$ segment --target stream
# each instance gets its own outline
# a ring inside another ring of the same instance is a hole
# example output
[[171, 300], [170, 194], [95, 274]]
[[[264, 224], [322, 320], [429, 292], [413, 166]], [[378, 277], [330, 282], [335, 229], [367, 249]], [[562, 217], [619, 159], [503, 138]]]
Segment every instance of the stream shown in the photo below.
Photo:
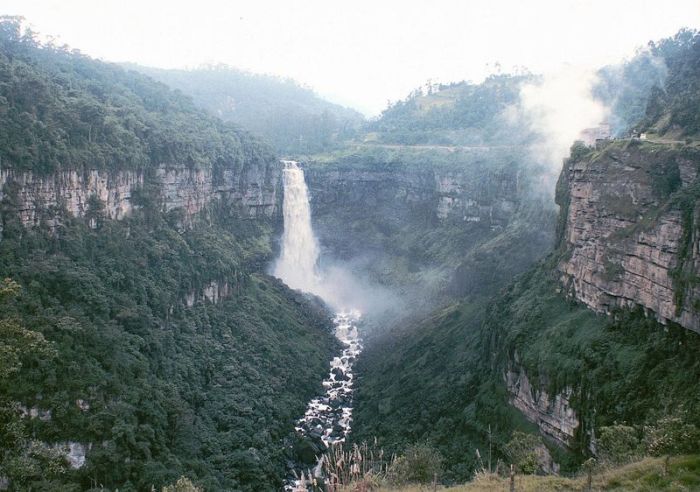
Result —
[[[324, 394], [313, 399], [308, 404], [304, 416], [297, 421], [295, 429], [301, 436], [315, 440], [321, 440], [327, 448], [344, 442], [351, 430], [354, 381], [353, 366], [362, 349], [362, 342], [358, 332], [358, 325], [362, 316], [358, 311], [343, 311], [336, 314], [333, 320], [335, 328], [335, 335], [343, 344], [342, 353], [331, 360], [329, 376], [323, 381]], [[301, 471], [298, 476], [290, 477], [285, 486], [285, 490], [297, 492], [308, 490], [306, 482], [322, 476], [322, 457], [318, 456], [318, 461], [313, 470]]]

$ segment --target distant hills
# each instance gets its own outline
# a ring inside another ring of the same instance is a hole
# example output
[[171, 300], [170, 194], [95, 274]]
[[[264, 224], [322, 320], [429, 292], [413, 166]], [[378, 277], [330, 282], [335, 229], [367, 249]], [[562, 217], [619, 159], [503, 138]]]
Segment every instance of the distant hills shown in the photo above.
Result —
[[365, 118], [358, 112], [327, 101], [321, 98], [310, 89], [301, 86], [295, 81], [269, 75], [254, 74], [223, 65], [214, 66], [191, 70], [177, 69], [158, 69], [129, 64], [125, 67], [145, 74], [191, 96], [196, 104], [224, 120], [235, 123], [270, 142], [278, 152], [285, 155], [304, 154], [330, 150], [338, 146], [343, 141], [354, 136], [363, 123]]
[[450, 84], [442, 84], [416, 90], [405, 99], [397, 102], [387, 108], [378, 120], [369, 125], [370, 138], [384, 143], [414, 145], [479, 145], [507, 141], [512, 142], [515, 136], [512, 129], [504, 130], [507, 126], [503, 124], [502, 115], [506, 108], [518, 102], [521, 83], [534, 78], [529, 75], [492, 75], [479, 84], [464, 81]]

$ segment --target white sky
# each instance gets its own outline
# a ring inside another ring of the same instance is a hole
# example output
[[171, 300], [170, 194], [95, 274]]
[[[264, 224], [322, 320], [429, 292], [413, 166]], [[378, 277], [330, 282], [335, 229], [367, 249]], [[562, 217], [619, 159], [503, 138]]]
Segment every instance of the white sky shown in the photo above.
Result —
[[648, 41], [674, 34], [681, 26], [700, 28], [700, 0], [430, 0], [342, 0], [218, 0], [1, 0], [0, 14], [23, 15], [41, 34], [52, 35], [87, 54], [110, 61], [128, 61], [165, 68], [194, 67], [206, 63], [223, 63], [256, 72], [271, 73], [291, 77], [333, 100], [373, 115], [381, 111], [389, 100], [399, 100], [429, 79], [441, 82], [464, 80], [478, 81], [493, 71], [497, 61], [506, 72], [522, 65], [535, 72], [555, 71], [565, 64], [590, 67], [620, 60]]

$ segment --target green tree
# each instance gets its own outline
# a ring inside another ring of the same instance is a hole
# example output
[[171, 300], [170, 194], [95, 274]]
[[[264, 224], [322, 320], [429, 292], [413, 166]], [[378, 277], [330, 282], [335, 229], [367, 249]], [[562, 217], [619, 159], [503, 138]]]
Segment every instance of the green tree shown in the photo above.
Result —
[[697, 452], [700, 441], [700, 430], [695, 424], [690, 422], [688, 416], [682, 410], [677, 413], [672, 415], [664, 416], [654, 424], [644, 427], [644, 443], [649, 454], [656, 456], [667, 454], [677, 454]]
[[526, 474], [533, 474], [537, 472], [539, 465], [538, 451], [543, 445], [541, 438], [535, 435], [518, 431], [514, 431], [511, 440], [505, 445], [504, 450], [513, 465], [515, 465], [520, 472]]
[[390, 467], [388, 474], [390, 480], [394, 483], [429, 483], [442, 474], [442, 468], [443, 458], [439, 451], [425, 442], [420, 444], [415, 444], [407, 448], [402, 456], [398, 457]]
[[[27, 486], [50, 483], [50, 479], [65, 473], [65, 460], [60, 452], [32, 439], [27, 431], [21, 405], [5, 396], [0, 396], [0, 475], [5, 477], [16, 486]], [[51, 359], [56, 353], [41, 333], [26, 329], [15, 315], [13, 302], [21, 290], [18, 283], [6, 277], [0, 284], [0, 312], [3, 313], [0, 319], [0, 395], [7, 395], [7, 388], [21, 383], [23, 368], [37, 359]]]
[[615, 465], [625, 463], [633, 460], [640, 455], [640, 441], [637, 430], [631, 426], [621, 425], [613, 425], [600, 428], [597, 446], [599, 456], [604, 462]]

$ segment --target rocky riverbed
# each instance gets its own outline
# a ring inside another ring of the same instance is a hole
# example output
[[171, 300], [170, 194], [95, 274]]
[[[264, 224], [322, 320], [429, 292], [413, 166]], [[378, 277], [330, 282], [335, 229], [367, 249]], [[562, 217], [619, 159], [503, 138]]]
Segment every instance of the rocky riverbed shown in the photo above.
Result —
[[[295, 428], [300, 437], [305, 438], [316, 444], [315, 448], [323, 451], [334, 445], [343, 443], [351, 431], [354, 382], [353, 366], [362, 349], [361, 339], [358, 332], [358, 326], [361, 316], [358, 311], [346, 311], [337, 313], [333, 320], [335, 327], [335, 335], [343, 344], [343, 349], [340, 355], [333, 358], [330, 363], [330, 371], [328, 376], [323, 382], [324, 394], [311, 400], [308, 405], [304, 416], [297, 421]], [[306, 490], [300, 475], [321, 477], [321, 456], [315, 456], [318, 460], [313, 470], [293, 470], [297, 476], [288, 481], [286, 490]]]

